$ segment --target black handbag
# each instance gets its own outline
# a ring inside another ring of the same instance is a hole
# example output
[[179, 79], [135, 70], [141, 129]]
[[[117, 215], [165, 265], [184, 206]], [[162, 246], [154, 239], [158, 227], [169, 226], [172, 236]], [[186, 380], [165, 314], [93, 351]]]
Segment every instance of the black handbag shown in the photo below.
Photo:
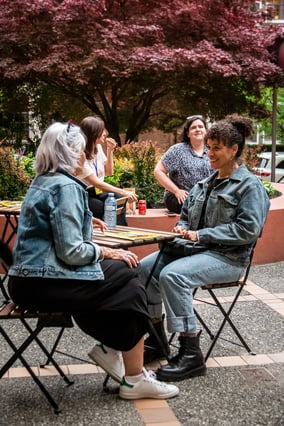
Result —
[[[178, 237], [171, 241], [167, 241], [163, 248], [163, 253], [174, 257], [182, 257], [191, 256], [198, 253], [202, 252], [208, 249], [208, 247], [199, 243], [200, 242], [193, 242], [189, 240]], [[161, 244], [160, 249], [162, 248]]]

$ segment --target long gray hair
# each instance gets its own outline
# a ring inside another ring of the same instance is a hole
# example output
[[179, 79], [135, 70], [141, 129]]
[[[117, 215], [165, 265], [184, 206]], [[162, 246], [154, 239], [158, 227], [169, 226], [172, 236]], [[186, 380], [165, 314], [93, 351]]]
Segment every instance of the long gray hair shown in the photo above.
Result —
[[56, 122], [48, 127], [42, 138], [36, 154], [35, 163], [35, 170], [40, 175], [49, 172], [55, 173], [59, 169], [69, 173], [74, 172], [78, 166], [82, 150], [84, 150], [86, 142], [83, 134], [78, 126], [75, 126], [69, 123], [62, 123]]

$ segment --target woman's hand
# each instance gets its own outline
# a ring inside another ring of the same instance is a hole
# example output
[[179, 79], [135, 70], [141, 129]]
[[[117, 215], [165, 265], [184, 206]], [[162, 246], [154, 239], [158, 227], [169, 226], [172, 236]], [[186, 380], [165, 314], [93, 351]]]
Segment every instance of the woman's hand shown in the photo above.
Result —
[[115, 140], [111, 138], [106, 138], [105, 142], [106, 140], [107, 150], [109, 150], [110, 152], [114, 151], [115, 147], [116, 149], [117, 144]]
[[187, 230], [184, 228], [180, 226], [175, 226], [177, 227], [174, 227], [172, 232], [181, 234], [182, 238], [195, 242], [199, 241], [198, 240], [198, 233], [197, 231]]
[[121, 194], [127, 197], [128, 197], [128, 201], [131, 202], [136, 202], [138, 201], [138, 197], [137, 196], [134, 192], [128, 191], [123, 191], [123, 194]]
[[180, 234], [183, 236], [186, 231], [186, 229], [181, 226], [175, 226], [172, 231], [172, 232]]
[[93, 217], [92, 220], [93, 226], [94, 228], [98, 228], [103, 232], [107, 230], [107, 226], [106, 223], [101, 220], [97, 218]]
[[181, 189], [178, 189], [174, 194], [177, 199], [179, 203], [179, 204], [183, 204], [183, 203], [187, 197], [188, 193], [189, 192]]
[[198, 235], [197, 231], [194, 231], [188, 230], [183, 233], [183, 238], [191, 241], [196, 242], [198, 241]]
[[139, 262], [138, 256], [134, 253], [133, 252], [121, 249], [113, 249], [105, 247], [102, 247], [102, 253], [104, 258], [107, 259], [112, 259], [121, 260], [125, 262], [130, 268], [138, 266]]

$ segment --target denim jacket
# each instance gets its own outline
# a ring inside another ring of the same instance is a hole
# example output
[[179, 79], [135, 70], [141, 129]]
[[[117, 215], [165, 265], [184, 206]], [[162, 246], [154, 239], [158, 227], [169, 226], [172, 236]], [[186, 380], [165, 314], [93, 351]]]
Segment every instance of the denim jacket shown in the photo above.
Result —
[[243, 266], [248, 264], [251, 250], [257, 239], [260, 235], [269, 210], [270, 202], [264, 186], [257, 176], [248, 171], [245, 165], [241, 165], [233, 173], [230, 177], [222, 181], [210, 192], [204, 212], [204, 221], [202, 229], [198, 229], [204, 203], [206, 203], [206, 193], [208, 188], [217, 175], [217, 172], [205, 179], [197, 183], [191, 190], [183, 205], [181, 213], [180, 220], [177, 225], [182, 226], [186, 229], [194, 230], [198, 230], [199, 242], [209, 247], [209, 254], [216, 257], [225, 256], [229, 262]]
[[92, 214], [88, 207], [88, 203], [84, 184], [75, 178], [63, 172], [45, 174], [36, 177], [29, 188], [22, 206], [14, 250], [14, 262], [9, 271], [9, 276], [32, 277], [38, 277], [87, 280], [96, 280], [104, 278], [98, 259], [101, 248], [92, 242]]

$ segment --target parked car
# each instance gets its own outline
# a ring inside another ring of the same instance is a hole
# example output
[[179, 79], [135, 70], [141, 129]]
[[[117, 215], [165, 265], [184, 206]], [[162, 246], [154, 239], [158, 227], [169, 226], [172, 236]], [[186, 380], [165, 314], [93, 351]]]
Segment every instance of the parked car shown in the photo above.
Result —
[[[255, 173], [259, 176], [260, 176], [262, 180], [269, 181], [270, 183], [271, 179], [271, 153], [263, 153], [259, 155], [259, 159], [258, 162], [254, 168]], [[275, 160], [275, 182], [277, 182], [284, 183], [284, 153], [276, 153]]]

